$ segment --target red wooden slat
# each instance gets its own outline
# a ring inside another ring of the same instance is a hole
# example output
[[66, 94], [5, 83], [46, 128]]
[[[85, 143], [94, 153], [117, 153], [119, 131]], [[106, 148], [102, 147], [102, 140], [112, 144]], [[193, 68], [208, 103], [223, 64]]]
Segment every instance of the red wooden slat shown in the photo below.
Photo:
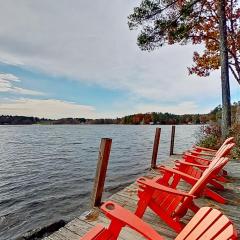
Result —
[[108, 217], [111, 219], [116, 219], [123, 223], [127, 224], [128, 226], [137, 231], [150, 240], [164, 240], [152, 227], [143, 221], [131, 212], [130, 211], [125, 209], [117, 204], [111, 201], [107, 202], [101, 206], [101, 209], [106, 215]]
[[[103, 238], [100, 238], [100, 235], [105, 232], [107, 232], [107, 229], [106, 229], [101, 225], [100, 224], [98, 225], [93, 228], [80, 239], [83, 240], [100, 240]], [[107, 240], [110, 238], [104, 238]]]
[[169, 187], [159, 184], [155, 181], [154, 180], [142, 177], [137, 180], [138, 183], [147, 186], [145, 187], [150, 187], [150, 188], [165, 192], [177, 195], [189, 197], [193, 197], [195, 196], [182, 191], [173, 189]]
[[202, 220], [211, 210], [211, 208], [205, 207], [204, 207], [200, 209], [190, 221], [181, 232], [176, 238], [175, 240], [184, 240], [196, 227]]
[[235, 233], [233, 225], [229, 225], [226, 229], [213, 239], [216, 240], [233, 240], [237, 239], [236, 232]]
[[172, 201], [169, 205], [167, 209], [168, 212], [170, 213], [174, 212], [174, 211], [182, 200], [184, 198], [180, 196], [175, 196]]
[[165, 198], [160, 202], [161, 208], [166, 209], [167, 209], [169, 205], [172, 201], [175, 196], [168, 194], [167, 194]]
[[195, 228], [191, 233], [191, 234], [186, 237], [185, 240], [189, 240], [198, 239], [206, 230], [207, 229], [222, 215], [218, 210], [214, 209], [212, 211], [205, 216], [202, 220]]
[[219, 235], [219, 233], [221, 233], [226, 227], [230, 222], [230, 221], [226, 216], [222, 215], [215, 223], [214, 221], [214, 224], [208, 229], [207, 230], [199, 239], [199, 240], [212, 239], [210, 240], [215, 239], [215, 237]]

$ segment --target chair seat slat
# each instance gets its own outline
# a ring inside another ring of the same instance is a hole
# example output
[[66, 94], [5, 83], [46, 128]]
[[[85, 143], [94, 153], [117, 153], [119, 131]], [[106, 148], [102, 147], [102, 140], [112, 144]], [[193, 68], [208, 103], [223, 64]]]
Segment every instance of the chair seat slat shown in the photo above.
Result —
[[196, 227], [186, 239], [187, 240], [197, 239], [203, 235], [204, 233], [214, 222], [215, 221], [222, 216], [221, 212], [215, 209], [214, 209], [208, 213]]
[[219, 235], [227, 226], [230, 222], [228, 218], [227, 217], [223, 215], [224, 216], [222, 216], [209, 228], [207, 230], [199, 239], [200, 240], [211, 239], [215, 239], [215, 237]]
[[181, 232], [176, 238], [175, 240], [184, 240], [196, 227], [204, 218], [211, 210], [211, 208], [206, 207], [202, 207], [197, 213], [190, 221]]
[[[216, 240], [224, 240], [222, 239], [226, 240], [224, 239], [231, 240], [236, 240], [237, 238], [236, 232], [234, 230], [233, 225], [229, 225], [226, 229], [213, 239]], [[236, 234], [233, 234], [234, 233]]]

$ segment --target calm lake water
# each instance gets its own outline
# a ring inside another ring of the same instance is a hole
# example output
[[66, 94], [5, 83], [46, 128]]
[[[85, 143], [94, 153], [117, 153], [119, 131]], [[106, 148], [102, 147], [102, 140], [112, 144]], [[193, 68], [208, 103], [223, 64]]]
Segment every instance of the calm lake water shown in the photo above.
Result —
[[[127, 184], [132, 182], [150, 166], [152, 148], [156, 126], [97, 125], [71, 125], [49, 126], [35, 125], [31, 126], [0, 126], [0, 200], [0, 240], [16, 239], [28, 231], [48, 225], [61, 219], [68, 221], [89, 208], [89, 201], [97, 162], [99, 142], [102, 137], [109, 137], [113, 139], [110, 161], [106, 183], [106, 195], [110, 194]], [[176, 126], [175, 152], [181, 153], [195, 143], [196, 132], [199, 130], [199, 126], [188, 125]], [[171, 126], [162, 126], [161, 141], [159, 151], [158, 162], [163, 163], [168, 158]]]

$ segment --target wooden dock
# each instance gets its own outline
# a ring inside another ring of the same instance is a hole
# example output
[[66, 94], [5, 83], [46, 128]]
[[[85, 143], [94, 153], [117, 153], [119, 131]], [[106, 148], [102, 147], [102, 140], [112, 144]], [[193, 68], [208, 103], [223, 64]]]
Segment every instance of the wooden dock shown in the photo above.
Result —
[[[205, 198], [195, 200], [199, 206], [210, 206], [220, 210], [232, 220], [240, 236], [240, 160], [234, 160], [229, 162], [227, 169], [231, 177], [229, 183], [225, 183], [225, 190], [221, 192], [221, 195], [225, 197], [229, 202], [225, 205], [220, 204]], [[100, 212], [98, 208], [94, 208], [88, 214], [86, 213], [74, 219], [56, 232], [49, 236], [44, 238], [44, 240], [78, 240], [95, 225], [100, 223], [107, 226], [109, 222], [105, 215]], [[104, 200], [112, 200], [124, 207], [134, 212], [138, 200], [137, 193], [137, 186], [135, 182], [127, 187], [111, 196], [110, 198]], [[175, 239], [176, 233], [160, 220], [149, 208], [144, 215], [143, 220], [149, 224], [166, 239]], [[122, 232], [119, 239], [132, 240], [136, 240], [145, 239], [129, 228], [125, 227]], [[150, 170], [144, 175], [150, 178], [159, 175], [155, 170]], [[191, 187], [184, 183], [181, 183], [181, 189], [186, 190]], [[173, 163], [174, 158], [180, 157], [175, 155], [168, 160], [170, 167]], [[187, 222], [191, 216], [191, 212], [189, 212], [183, 220]]]

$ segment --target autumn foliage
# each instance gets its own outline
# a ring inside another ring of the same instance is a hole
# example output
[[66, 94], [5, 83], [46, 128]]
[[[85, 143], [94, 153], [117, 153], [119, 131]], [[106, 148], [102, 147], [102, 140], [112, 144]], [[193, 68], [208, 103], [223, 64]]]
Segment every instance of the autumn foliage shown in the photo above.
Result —
[[[220, 68], [219, 37], [219, 20], [217, 8], [218, 1], [212, 0], [168, 0], [164, 1], [150, 0], [142, 0], [139, 6], [134, 8], [133, 13], [128, 16], [129, 22], [128, 22], [130, 29], [140, 28], [141, 30], [138, 39], [138, 44], [141, 49], [150, 51], [167, 44], [173, 44], [177, 43], [182, 44], [190, 43], [195, 44], [202, 44], [206, 47], [202, 53], [194, 52], [193, 59], [194, 64], [188, 68], [190, 74], [196, 74], [199, 76], [207, 76], [214, 70]], [[240, 85], [240, 63], [239, 59], [240, 51], [240, 10], [238, 0], [226, 0], [227, 35], [230, 70]]]
[[[192, 43], [195, 44], [203, 43], [205, 45], [205, 49], [203, 53], [194, 52], [193, 60], [194, 64], [192, 67], [188, 68], [190, 75], [194, 73], [200, 76], [208, 76], [210, 72], [214, 70], [219, 69], [220, 65], [219, 42], [218, 20], [217, 5], [217, 1], [205, 1], [202, 7], [202, 12], [205, 12], [199, 19], [197, 24], [193, 26]], [[239, 28], [240, 10], [237, 0], [228, 0], [226, 7], [227, 27], [228, 53], [229, 59], [230, 69], [233, 75], [240, 85], [240, 64], [239, 60], [240, 42], [240, 26]]]

